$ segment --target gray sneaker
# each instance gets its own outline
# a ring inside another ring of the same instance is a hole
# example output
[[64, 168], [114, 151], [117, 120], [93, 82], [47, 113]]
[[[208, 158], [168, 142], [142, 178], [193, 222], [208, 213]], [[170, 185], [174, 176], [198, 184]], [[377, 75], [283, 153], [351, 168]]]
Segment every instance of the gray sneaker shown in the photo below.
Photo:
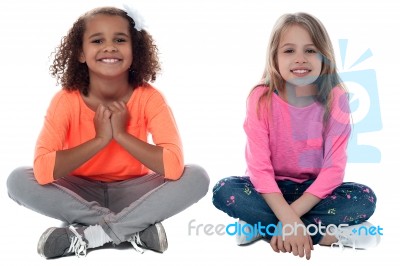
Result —
[[46, 258], [53, 258], [71, 255], [74, 254], [79, 257], [86, 256], [87, 244], [83, 238], [83, 233], [84, 227], [80, 227], [76, 229], [72, 226], [63, 228], [59, 228], [53, 227], [46, 230], [42, 235], [39, 240], [37, 248], [38, 253], [42, 256]]
[[157, 223], [150, 226], [144, 230], [133, 235], [130, 241], [136, 251], [143, 253], [144, 251], [140, 247], [162, 253], [167, 250], [168, 244], [166, 235], [164, 227], [161, 223]]

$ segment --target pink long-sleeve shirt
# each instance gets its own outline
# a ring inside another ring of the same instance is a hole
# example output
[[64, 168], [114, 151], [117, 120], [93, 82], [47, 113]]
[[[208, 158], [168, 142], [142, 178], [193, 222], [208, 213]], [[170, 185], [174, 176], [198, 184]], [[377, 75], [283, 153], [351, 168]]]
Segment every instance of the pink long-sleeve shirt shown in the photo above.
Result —
[[323, 118], [325, 110], [323, 106], [317, 102], [305, 107], [295, 107], [282, 100], [277, 94], [273, 93], [269, 110], [264, 103], [258, 104], [260, 96], [269, 88], [265, 86], [257, 86], [248, 97], [246, 118], [243, 126], [247, 136], [246, 152], [247, 173], [256, 190], [260, 193], [281, 193], [276, 181], [281, 180], [289, 180], [299, 183], [312, 179], [316, 179], [306, 191], [322, 199], [327, 197], [337, 187], [343, 182], [347, 158], [346, 149], [351, 130], [349, 119], [350, 115], [349, 106], [347, 95], [341, 88], [337, 87], [332, 90], [331, 114], [324, 128], [323, 123]]

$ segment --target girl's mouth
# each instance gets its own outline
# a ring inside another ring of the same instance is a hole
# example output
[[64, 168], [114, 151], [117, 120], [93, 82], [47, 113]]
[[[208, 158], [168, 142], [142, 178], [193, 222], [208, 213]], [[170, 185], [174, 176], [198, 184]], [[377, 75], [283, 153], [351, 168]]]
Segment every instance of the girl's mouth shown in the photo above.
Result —
[[106, 58], [98, 60], [104, 63], [116, 63], [120, 61], [120, 59], [112, 58]]
[[309, 69], [294, 69], [290, 71], [292, 72], [290, 73], [292, 73], [297, 76], [300, 77], [306, 76], [307, 74], [311, 72], [311, 70]]
[[294, 69], [296, 70], [291, 70], [292, 73], [299, 74], [303, 74], [311, 72], [311, 70], [305, 69]]

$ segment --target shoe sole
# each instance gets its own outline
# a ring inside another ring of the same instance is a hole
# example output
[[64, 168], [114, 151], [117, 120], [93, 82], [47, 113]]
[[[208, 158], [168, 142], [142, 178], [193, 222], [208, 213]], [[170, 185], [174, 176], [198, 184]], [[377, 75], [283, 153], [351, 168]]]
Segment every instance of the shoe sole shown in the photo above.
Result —
[[38, 243], [37, 247], [37, 251], [40, 256], [47, 258], [44, 253], [44, 247], [47, 240], [50, 234], [54, 233], [52, 232], [58, 228], [52, 227], [52, 228], [48, 228], [41, 236]]
[[158, 251], [162, 253], [167, 250], [168, 246], [167, 238], [166, 237], [166, 233], [164, 228], [162, 224], [160, 223], [156, 223], [155, 226], [157, 230], [158, 235], [163, 237], [161, 238], [160, 239], [160, 251]]

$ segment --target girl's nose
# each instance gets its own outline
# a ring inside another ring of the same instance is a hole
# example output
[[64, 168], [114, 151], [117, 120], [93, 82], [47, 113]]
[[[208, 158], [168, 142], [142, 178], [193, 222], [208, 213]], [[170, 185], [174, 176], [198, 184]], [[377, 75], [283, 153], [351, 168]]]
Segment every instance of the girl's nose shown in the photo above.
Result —
[[115, 45], [111, 43], [107, 43], [104, 48], [104, 52], [116, 52], [117, 50], [116, 46]]
[[302, 63], [306, 63], [307, 61], [307, 60], [304, 54], [302, 53], [297, 53], [296, 55], [295, 62], [300, 64]]

